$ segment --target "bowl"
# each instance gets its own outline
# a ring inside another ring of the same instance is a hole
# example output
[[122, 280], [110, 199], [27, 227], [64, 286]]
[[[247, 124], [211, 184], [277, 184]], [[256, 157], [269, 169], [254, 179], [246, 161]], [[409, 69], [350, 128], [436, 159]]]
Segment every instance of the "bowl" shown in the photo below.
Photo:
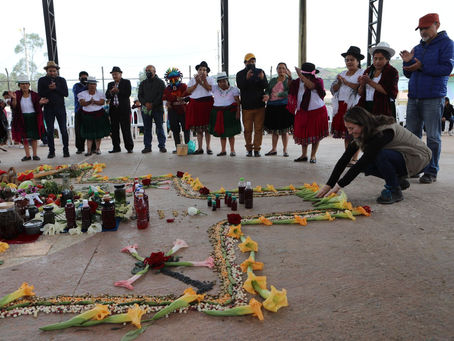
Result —
[[25, 232], [28, 235], [40, 234], [41, 232], [40, 230], [42, 226], [42, 221], [38, 220], [32, 220], [25, 222], [23, 225]]

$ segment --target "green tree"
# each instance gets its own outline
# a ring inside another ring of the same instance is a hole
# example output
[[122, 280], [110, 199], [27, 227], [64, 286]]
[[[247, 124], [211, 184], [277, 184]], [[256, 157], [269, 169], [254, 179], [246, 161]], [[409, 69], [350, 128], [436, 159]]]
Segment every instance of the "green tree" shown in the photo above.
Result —
[[[18, 43], [13, 51], [17, 54], [23, 54], [23, 56], [13, 68], [11, 75], [11, 79], [15, 79], [22, 74], [27, 75], [27, 66], [28, 68], [29, 76], [31, 80], [36, 80], [44, 74], [38, 72], [38, 68], [34, 62], [34, 60], [36, 53], [40, 52], [43, 46], [44, 41], [38, 34], [34, 33], [29, 33], [19, 40], [19, 45]], [[28, 59], [28, 65], [26, 64]]]

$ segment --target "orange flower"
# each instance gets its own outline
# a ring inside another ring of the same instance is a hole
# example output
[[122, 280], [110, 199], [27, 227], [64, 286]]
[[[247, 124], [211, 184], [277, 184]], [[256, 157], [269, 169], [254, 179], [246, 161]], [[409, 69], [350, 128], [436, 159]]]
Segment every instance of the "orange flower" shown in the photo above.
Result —
[[271, 221], [263, 216], [261, 216], [257, 219], [263, 224], [269, 226], [273, 225], [272, 221]]
[[303, 226], [306, 226], [307, 225], [307, 221], [306, 218], [298, 215], [294, 215], [295, 221], [297, 223]]
[[266, 290], [266, 283], [267, 277], [265, 276], [257, 276], [252, 272], [247, 272], [248, 278], [245, 282], [244, 281], [243, 287], [246, 291], [252, 294], [256, 294], [256, 292], [253, 287], [252, 285], [252, 281], [256, 281], [259, 287]]
[[228, 232], [227, 236], [232, 237], [238, 239], [243, 235], [243, 234], [241, 230], [241, 224], [237, 225], [231, 225]]
[[254, 251], [257, 252], [258, 250], [258, 244], [249, 237], [251, 236], [248, 236], [243, 242], [238, 245], [238, 246], [242, 252]]
[[284, 307], [288, 306], [288, 303], [285, 289], [282, 289], [282, 291], [278, 291], [274, 286], [271, 286], [271, 290], [270, 294], [266, 300], [263, 303], [264, 308], [268, 310], [273, 312], [277, 312], [281, 307]]
[[252, 266], [252, 270], [262, 270], [264, 265], [264, 263], [262, 262], [258, 262], [253, 259], [251, 255], [248, 259], [243, 262], [240, 266], [243, 272], [247, 272], [249, 266]]

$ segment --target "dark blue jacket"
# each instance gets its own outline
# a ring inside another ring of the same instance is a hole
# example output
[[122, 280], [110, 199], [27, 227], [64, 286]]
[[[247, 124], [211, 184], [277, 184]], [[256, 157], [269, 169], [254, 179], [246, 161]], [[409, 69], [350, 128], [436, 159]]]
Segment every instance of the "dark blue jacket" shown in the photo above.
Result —
[[[410, 78], [408, 98], [434, 98], [445, 97], [447, 93], [447, 82], [454, 65], [454, 42], [450, 39], [445, 31], [441, 31], [433, 40], [428, 43], [421, 41], [420, 44], [414, 47], [414, 57], [418, 59], [422, 64], [422, 69], [412, 72], [404, 71], [405, 77]], [[404, 62], [404, 66], [412, 65], [415, 62], [414, 59], [408, 63]]]
[[75, 108], [74, 112], [76, 113], [80, 110], [81, 106], [80, 104], [77, 96], [79, 93], [88, 89], [87, 85], [84, 85], [84, 84], [80, 82], [75, 84], [74, 85], [72, 89], [74, 97], [74, 104]]

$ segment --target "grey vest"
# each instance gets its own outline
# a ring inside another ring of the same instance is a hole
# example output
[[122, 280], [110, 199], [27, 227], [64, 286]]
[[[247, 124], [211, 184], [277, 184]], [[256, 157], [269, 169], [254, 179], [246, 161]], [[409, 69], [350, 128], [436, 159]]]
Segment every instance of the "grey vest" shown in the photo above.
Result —
[[392, 129], [394, 132], [394, 139], [382, 148], [385, 149], [389, 149], [397, 151], [401, 153], [406, 163], [407, 172], [408, 176], [412, 176], [418, 174], [427, 166], [431, 159], [432, 155], [431, 151], [422, 140], [405, 128], [395, 122], [394, 124], [389, 125], [385, 125], [378, 127], [379, 132], [386, 129]]

